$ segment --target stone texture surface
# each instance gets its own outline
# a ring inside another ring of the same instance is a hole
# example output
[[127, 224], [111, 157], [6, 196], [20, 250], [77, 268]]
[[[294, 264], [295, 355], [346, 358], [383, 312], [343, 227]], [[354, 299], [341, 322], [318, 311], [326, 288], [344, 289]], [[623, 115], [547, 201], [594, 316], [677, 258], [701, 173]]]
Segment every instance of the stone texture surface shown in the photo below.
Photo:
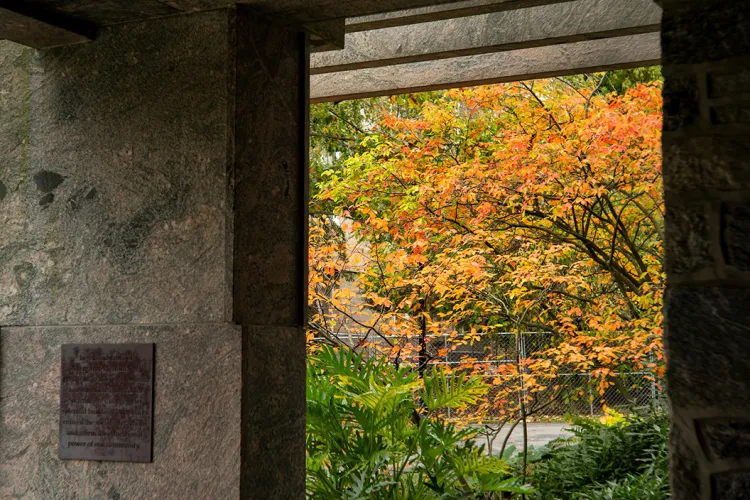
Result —
[[670, 448], [671, 454], [670, 458], [671, 476], [672, 485], [680, 485], [679, 490], [680, 496], [675, 498], [675, 500], [701, 500], [701, 482], [699, 458], [696, 451], [689, 443], [689, 434], [680, 425], [676, 425], [673, 418], [673, 422], [670, 430]]
[[310, 73], [315, 74], [480, 54], [641, 33], [659, 31], [662, 10], [651, 0], [580, 0], [572, 2], [419, 24], [347, 34], [345, 50], [312, 55]]
[[[93, 44], [36, 52], [8, 43], [0, 44], [0, 265], [0, 325], [23, 325], [0, 330], [0, 498], [218, 498], [303, 498], [305, 475], [304, 431], [305, 394], [306, 206], [308, 42], [302, 31], [269, 25], [251, 6], [107, 27]], [[156, 415], [153, 465], [59, 461], [56, 457], [59, 383], [59, 346], [66, 342], [156, 342]], [[78, 2], [82, 16], [95, 7], [88, 2]], [[221, 322], [232, 318], [244, 327], [244, 332]], [[74, 9], [74, 3], [59, 1], [54, 7]], [[99, 7], [117, 7], [116, 2], [97, 2]]]
[[306, 86], [304, 36], [296, 32], [276, 29], [254, 17], [251, 10], [237, 8], [237, 77], [235, 137], [234, 302], [235, 322], [245, 325], [255, 324], [287, 326], [300, 326], [304, 324], [306, 280], [306, 166], [307, 145], [304, 139], [307, 126], [305, 95]]
[[750, 379], [750, 365], [746, 356], [750, 349], [750, 289], [738, 289], [718, 287], [673, 287], [667, 293], [665, 303], [669, 370], [667, 376], [669, 395], [675, 405], [714, 409], [750, 407], [750, 391], [747, 386]]
[[89, 41], [94, 34], [94, 30], [79, 30], [71, 26], [61, 26], [5, 8], [0, 8], [0, 31], [5, 39], [24, 45], [39, 49], [80, 43]]
[[334, 50], [340, 50], [344, 48], [345, 38], [345, 23], [344, 19], [338, 19], [334, 20], [305, 24], [305, 30], [310, 34], [309, 38], [312, 51], [322, 52]]
[[336, 73], [313, 75], [311, 79], [311, 102], [322, 102], [468, 86], [574, 74], [612, 69], [653, 65], [660, 62], [659, 34], [648, 33], [601, 40], [580, 42], [439, 60], [347, 71]]
[[665, 299], [665, 321], [668, 391], [673, 412], [671, 447], [672, 498], [709, 500], [749, 498], [750, 482], [747, 466], [750, 453], [750, 363], [747, 354], [750, 350], [750, 251], [750, 144], [747, 140], [748, 109], [746, 102], [750, 57], [750, 3], [719, 0], [664, 0], [662, 31], [664, 98], [663, 173], [666, 205], [667, 293]]
[[686, 126], [694, 124], [700, 116], [700, 96], [696, 74], [671, 74], [669, 69], [665, 69], [665, 74], [669, 77], [665, 79], [662, 93], [664, 102], [663, 106], [664, 114], [664, 131], [674, 131]]
[[750, 420], [714, 419], [698, 419], [697, 424], [697, 429], [704, 447], [704, 452], [709, 458], [722, 460], [741, 459], [750, 455]]
[[733, 97], [743, 93], [750, 87], [750, 70], [740, 67], [733, 71], [718, 71], [708, 76], [708, 90], [707, 94], [709, 98]]
[[676, 136], [665, 133], [663, 173], [666, 197], [673, 195], [675, 200], [684, 201], [684, 193], [689, 192], [728, 191], [750, 189], [750, 142], [743, 136]]
[[[239, 3], [250, 5], [252, 9], [258, 13], [274, 17], [278, 21], [285, 23], [303, 23], [380, 13], [389, 11], [414, 8], [455, 2], [455, 0], [243, 0], [239, 2], [235, 0], [18, 0], [10, 3], [20, 4], [29, 9], [45, 9], [57, 16], [70, 16], [104, 25], [151, 19], [180, 12], [191, 12], [223, 9]], [[516, 0], [517, 7], [539, 5], [541, 0]], [[567, 0], [543, 0], [548, 4]], [[4, 33], [0, 30], [0, 39], [4, 38]]]
[[665, 215], [665, 236], [666, 266], [668, 272], [680, 273], [693, 272], [714, 265], [714, 258], [712, 252], [712, 237], [709, 218], [710, 208], [706, 203], [691, 203], [671, 204]]
[[43, 8], [69, 18], [84, 20], [102, 26], [140, 21], [153, 18], [179, 14], [179, 10], [173, 8], [158, 0], [128, 0], [124, 2], [116, 0], [28, 0], [23, 3]]
[[726, 203], [722, 208], [722, 226], [723, 230], [722, 239], [722, 246], [725, 250], [725, 260], [727, 264], [745, 272], [750, 271], [750, 246], [748, 246], [748, 237], [750, 234], [750, 203], [742, 204]]
[[[240, 3], [248, 5], [257, 12], [274, 16], [285, 22], [308, 22], [373, 14], [397, 10], [417, 8], [456, 2], [453, 0], [244, 0]], [[234, 3], [235, 0], [160, 0], [165, 3], [183, 10], [210, 9], [221, 7], [229, 3]], [[535, 5], [540, 0], [517, 0], [518, 8], [530, 5]], [[565, 0], [547, 0], [551, 1], [567, 1]]]
[[739, 471], [735, 472], [730, 472], [715, 474], [712, 479], [713, 498], [719, 500], [744, 500], [748, 498], [748, 492], [750, 492], [750, 472], [746, 471]]
[[[110, 499], [235, 498], [239, 497], [240, 446], [241, 340], [240, 328], [225, 324], [194, 325], [67, 327], [33, 327], [1, 328], [0, 334], [0, 498], [47, 499]], [[60, 378], [60, 346], [65, 343], [133, 343], [152, 342], [156, 344], [153, 461], [149, 464], [110, 462], [63, 461], [57, 458]]]
[[229, 78], [227, 12], [221, 11], [103, 29], [96, 43], [38, 52], [0, 41], [0, 180], [5, 188], [0, 204], [0, 325], [22, 325], [193, 322], [222, 321], [228, 316], [226, 264], [227, 170], [229, 129], [227, 85]]
[[243, 328], [243, 384], [242, 407], [243, 418], [242, 431], [243, 438], [242, 453], [242, 498], [262, 500], [269, 499], [300, 499], [304, 497], [305, 483], [305, 411], [306, 405], [305, 372], [305, 333], [303, 328], [249, 326]]
[[254, 17], [251, 10], [237, 7], [237, 77], [235, 142], [234, 321], [243, 325], [243, 398], [242, 499], [303, 498], [305, 489], [305, 344], [304, 331], [307, 281], [306, 277], [307, 135], [307, 48], [302, 34], [271, 27]]
[[464, 17], [504, 11], [559, 3], [560, 0], [528, 0], [522, 3], [512, 0], [465, 0], [448, 4], [441, 4], [404, 10], [400, 10], [355, 17], [346, 18], [347, 32], [353, 32], [407, 25], [439, 20]]
[[663, 36], [662, 40], [665, 65], [678, 64], [694, 64], [750, 54], [750, 4], [743, 1], [719, 0], [664, 0], [663, 5], [665, 14], [662, 28]]

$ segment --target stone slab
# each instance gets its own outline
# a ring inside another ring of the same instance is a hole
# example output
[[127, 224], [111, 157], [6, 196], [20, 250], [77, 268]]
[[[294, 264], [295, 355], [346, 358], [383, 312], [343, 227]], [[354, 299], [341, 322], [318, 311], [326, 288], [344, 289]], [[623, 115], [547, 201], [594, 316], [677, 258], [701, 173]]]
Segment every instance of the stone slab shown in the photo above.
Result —
[[242, 499], [301, 499], [305, 490], [305, 419], [306, 397], [305, 379], [306, 375], [305, 328], [245, 326], [243, 330], [244, 339], [243, 352], [243, 395], [242, 399], [243, 427]]
[[659, 31], [662, 10], [651, 0], [579, 0], [571, 2], [419, 24], [346, 34], [344, 50], [315, 54], [311, 57], [311, 74], [317, 74], [449, 58], [614, 37]]
[[[452, 3], [456, 0], [37, 0], [36, 0], [15, 0], [7, 2], [34, 10], [43, 9], [56, 16], [74, 16], [79, 19], [94, 22], [100, 26], [151, 19], [179, 12], [193, 12], [224, 9], [239, 4], [250, 5], [255, 12], [272, 17], [274, 21], [289, 24], [297, 24], [381, 13], [391, 11]], [[508, 0], [521, 8], [532, 5], [538, 5], [540, 0]], [[547, 3], [565, 1], [570, 0], [547, 0]], [[4, 33], [0, 30], [0, 39], [4, 38]]]
[[672, 405], [677, 408], [729, 409], [750, 407], [750, 365], [747, 361], [747, 355], [750, 350], [750, 290], [741, 288], [701, 287], [670, 287], [665, 297], [666, 335], [667, 359], [668, 363], [667, 382]]
[[[272, 16], [279, 21], [289, 23], [303, 23], [323, 20], [354, 17], [407, 9], [427, 7], [438, 5], [455, 3], [455, 0], [239, 0], [238, 4], [249, 5], [257, 12]], [[204, 10], [223, 7], [229, 4], [234, 4], [236, 0], [160, 0], [169, 5], [182, 10]], [[538, 0], [513, 0], [519, 8], [538, 4]], [[549, 0], [560, 2], [570, 0]], [[75, 0], [63, 0], [70, 2]], [[117, 0], [123, 2], [128, 0]]]
[[311, 76], [311, 102], [332, 102], [350, 99], [507, 82], [659, 64], [660, 58], [659, 36], [656, 32], [601, 40], [596, 40], [478, 55], [457, 57], [435, 61], [428, 61], [315, 75]]
[[[32, 500], [95, 498], [107, 499], [238, 498], [240, 481], [241, 333], [239, 327], [226, 324], [194, 325], [62, 327], [21, 327], [0, 329], [0, 498], [21, 498]], [[58, 459], [58, 438], [60, 371], [60, 345], [68, 343], [123, 343], [155, 343], [155, 381], [153, 455], [153, 463], [97, 462]]]
[[101, 26], [131, 22], [158, 17], [178, 14], [181, 12], [158, 0], [128, 0], [124, 2], [116, 0], [27, 0], [21, 3], [26, 5], [31, 10], [41, 11], [69, 19], [83, 20]]
[[234, 322], [245, 325], [252, 324], [287, 326], [303, 326], [305, 322], [307, 280], [306, 275], [307, 161], [308, 147], [304, 137], [308, 129], [305, 97], [307, 57], [304, 36], [292, 30], [279, 29], [257, 18], [250, 9], [237, 7], [237, 77], [235, 136], [234, 290]]
[[0, 8], [0, 31], [5, 39], [24, 45], [38, 49], [42, 49], [85, 42], [91, 39], [95, 31], [81, 27], [65, 26], [46, 21], [25, 13], [4, 8]]
[[415, 24], [426, 22], [472, 16], [496, 12], [561, 3], [561, 0], [465, 0], [446, 4], [442, 4], [425, 7], [374, 14], [365, 16], [353, 17], [346, 19], [346, 32], [352, 32], [363, 31]]
[[0, 325], [26, 325], [199, 322], [226, 320], [228, 310], [227, 247], [227, 171], [230, 131], [228, 87], [229, 73], [228, 56], [229, 30], [226, 10], [105, 28], [95, 43], [38, 52], [0, 41], [0, 182], [4, 188], [0, 197]]

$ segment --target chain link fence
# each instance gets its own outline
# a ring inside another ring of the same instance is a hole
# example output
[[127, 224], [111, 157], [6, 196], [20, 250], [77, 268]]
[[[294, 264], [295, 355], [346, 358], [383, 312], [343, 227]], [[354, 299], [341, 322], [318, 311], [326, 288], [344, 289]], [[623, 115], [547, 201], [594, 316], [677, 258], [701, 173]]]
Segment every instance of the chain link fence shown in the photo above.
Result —
[[[482, 376], [489, 387], [486, 397], [476, 405], [456, 413], [448, 411], [447, 416], [478, 421], [495, 421], [517, 412], [522, 400], [531, 419], [557, 419], [569, 414], [594, 417], [604, 415], [606, 407], [623, 413], [635, 407], [661, 406], [663, 399], [661, 385], [652, 371], [639, 371], [615, 374], [610, 379], [610, 385], [602, 388], [592, 374], [571, 370], [556, 374], [554, 379], [540, 381], [533, 377], [519, 360], [543, 357], [546, 350], [560, 342], [554, 334], [546, 332], [526, 332], [517, 335], [513, 333], [473, 334], [470, 342], [465, 335], [451, 335], [430, 336], [425, 339], [427, 364], [431, 367], [444, 366]], [[372, 338], [356, 334], [345, 334], [338, 337], [339, 341], [369, 356], [388, 355], [395, 362], [417, 368], [422, 361], [419, 338], [390, 337], [385, 339], [377, 337]]]

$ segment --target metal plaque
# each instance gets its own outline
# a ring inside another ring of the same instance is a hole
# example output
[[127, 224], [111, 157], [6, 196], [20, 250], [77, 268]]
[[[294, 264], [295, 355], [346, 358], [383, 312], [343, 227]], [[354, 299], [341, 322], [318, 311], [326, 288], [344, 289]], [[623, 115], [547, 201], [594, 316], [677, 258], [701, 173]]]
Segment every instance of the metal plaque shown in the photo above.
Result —
[[154, 344], [68, 344], [62, 346], [60, 412], [59, 455], [61, 459], [151, 462], [152, 453], [154, 348]]

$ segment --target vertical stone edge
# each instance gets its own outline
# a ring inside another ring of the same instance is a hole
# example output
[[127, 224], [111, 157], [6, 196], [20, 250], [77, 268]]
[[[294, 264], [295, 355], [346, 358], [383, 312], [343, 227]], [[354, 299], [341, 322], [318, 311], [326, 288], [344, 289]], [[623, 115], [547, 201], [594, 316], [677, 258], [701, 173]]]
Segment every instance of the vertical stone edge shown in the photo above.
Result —
[[233, 6], [227, 9], [227, 26], [228, 36], [227, 59], [227, 99], [226, 176], [225, 245], [225, 303], [224, 320], [232, 323], [234, 314], [234, 256], [235, 176], [236, 151], [235, 147], [236, 135], [236, 103], [237, 81], [237, 37], [236, 10]]
[[234, 136], [234, 214], [233, 317], [235, 323], [242, 325], [242, 456], [240, 497], [244, 499], [305, 498], [305, 339], [307, 275], [307, 233], [309, 85], [309, 44], [307, 34], [259, 19], [249, 6], [238, 5], [235, 10], [236, 40], [235, 44], [236, 82]]
[[310, 67], [311, 49], [310, 36], [306, 33], [300, 33], [299, 38], [301, 56], [300, 61], [300, 66], [301, 83], [299, 93], [299, 99], [302, 104], [302, 111], [301, 157], [301, 167], [298, 172], [301, 189], [300, 195], [302, 208], [301, 213], [302, 219], [300, 223], [302, 230], [299, 243], [301, 247], [299, 251], [301, 258], [297, 264], [302, 267], [296, 272], [302, 279], [298, 282], [301, 297], [300, 301], [299, 324], [304, 330], [307, 326], [309, 296], [308, 298], [309, 252], [309, 204], [310, 182], [309, 172], [310, 158]]

